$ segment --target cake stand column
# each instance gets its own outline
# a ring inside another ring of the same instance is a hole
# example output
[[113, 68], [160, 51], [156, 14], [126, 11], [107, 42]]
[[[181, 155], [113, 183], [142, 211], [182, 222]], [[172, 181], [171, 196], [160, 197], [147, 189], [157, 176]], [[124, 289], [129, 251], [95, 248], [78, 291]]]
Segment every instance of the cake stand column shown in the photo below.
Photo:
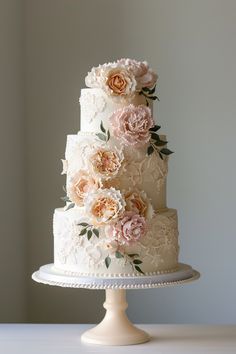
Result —
[[139, 329], [132, 324], [129, 320], [125, 312], [128, 306], [126, 299], [126, 290], [122, 289], [106, 289], [106, 299], [103, 306], [107, 310], [104, 319], [95, 327], [87, 331], [83, 334], [81, 338], [83, 342], [104, 345], [126, 345], [143, 343], [149, 341], [149, 335], [145, 332]]

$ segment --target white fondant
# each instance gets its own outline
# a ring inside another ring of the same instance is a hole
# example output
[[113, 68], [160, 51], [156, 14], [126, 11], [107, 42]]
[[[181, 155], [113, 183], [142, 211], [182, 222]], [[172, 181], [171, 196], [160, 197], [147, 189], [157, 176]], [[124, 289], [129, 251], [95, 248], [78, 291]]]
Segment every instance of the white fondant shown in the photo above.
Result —
[[[108, 254], [108, 251], [104, 249], [103, 245], [106, 238], [104, 227], [99, 227], [99, 239], [94, 234], [89, 241], [86, 236], [79, 236], [82, 227], [77, 224], [88, 221], [81, 211], [81, 208], [74, 208], [67, 211], [60, 209], [56, 209], [54, 215], [54, 263], [57, 268], [65, 271], [92, 274], [114, 275], [139, 274], [131, 265], [128, 257], [118, 259], [113, 256], [109, 269], [106, 268], [104, 260]], [[178, 261], [178, 231], [177, 212], [173, 209], [166, 209], [168, 210], [157, 213], [150, 222], [147, 234], [133, 245], [126, 246], [125, 250], [125, 254], [136, 253], [140, 254], [138, 258], [143, 262], [141, 267], [143, 272], [149, 274], [150, 272], [171, 271], [177, 267]]]

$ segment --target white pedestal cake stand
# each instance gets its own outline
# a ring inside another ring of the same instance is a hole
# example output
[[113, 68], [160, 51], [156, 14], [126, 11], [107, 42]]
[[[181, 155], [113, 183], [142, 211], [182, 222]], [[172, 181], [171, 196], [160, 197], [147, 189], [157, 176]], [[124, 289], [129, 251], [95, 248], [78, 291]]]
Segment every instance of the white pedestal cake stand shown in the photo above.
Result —
[[142, 289], [162, 287], [188, 283], [199, 278], [200, 274], [188, 265], [180, 263], [177, 271], [170, 273], [160, 274], [156, 275], [120, 277], [92, 277], [79, 275], [75, 273], [68, 274], [55, 268], [53, 264], [44, 265], [32, 275], [33, 280], [40, 283], [57, 286], [75, 288], [102, 289], [106, 289], [106, 299], [104, 305], [106, 312], [104, 319], [95, 327], [83, 334], [81, 338], [84, 342], [103, 345], [124, 345], [137, 344], [147, 342], [150, 338], [148, 334], [134, 326], [129, 320], [125, 312], [128, 306], [126, 299], [126, 289]]

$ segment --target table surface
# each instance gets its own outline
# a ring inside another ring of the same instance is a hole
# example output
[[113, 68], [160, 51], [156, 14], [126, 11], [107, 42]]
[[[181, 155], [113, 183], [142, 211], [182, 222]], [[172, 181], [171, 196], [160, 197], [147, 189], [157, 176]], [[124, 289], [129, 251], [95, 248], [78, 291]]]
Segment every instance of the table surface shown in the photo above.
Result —
[[137, 325], [141, 328], [148, 332], [152, 337], [151, 341], [143, 344], [128, 346], [112, 346], [114, 347], [91, 345], [81, 343], [80, 336], [84, 331], [92, 327], [94, 325], [56, 324], [0, 324], [0, 354], [62, 354], [107, 353], [111, 354], [115, 353], [138, 354], [143, 353], [154, 354], [180, 354], [208, 354], [212, 353], [217, 354], [236, 354], [236, 325], [229, 325], [225, 326], [217, 325], [144, 325]]

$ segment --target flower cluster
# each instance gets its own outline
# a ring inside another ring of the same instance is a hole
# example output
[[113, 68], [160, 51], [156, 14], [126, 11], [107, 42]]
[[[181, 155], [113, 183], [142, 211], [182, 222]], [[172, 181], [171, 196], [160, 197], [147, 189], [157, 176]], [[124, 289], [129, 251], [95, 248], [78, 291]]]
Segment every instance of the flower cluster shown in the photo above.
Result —
[[[67, 208], [78, 207], [86, 216], [86, 221], [79, 224], [82, 228], [78, 236], [87, 236], [88, 241], [92, 237], [99, 237], [100, 228], [103, 227], [104, 235], [100, 243], [108, 254], [104, 261], [107, 269], [111, 262], [111, 257], [120, 258], [125, 258], [137, 272], [143, 273], [139, 266], [142, 262], [135, 253], [130, 254], [126, 251], [128, 247], [145, 237], [148, 229], [148, 224], [154, 213], [152, 205], [145, 192], [139, 190], [134, 187], [124, 190], [115, 182], [125, 173], [125, 157], [128, 149], [125, 147], [139, 148], [147, 144], [147, 155], [155, 151], [159, 152], [162, 159], [162, 154], [168, 154], [169, 150], [163, 146], [167, 143], [161, 140], [157, 132], [159, 128], [154, 122], [148, 100], [159, 99], [154, 95], [156, 82], [158, 77], [145, 61], [141, 62], [130, 59], [121, 59], [112, 63], [108, 63], [92, 68], [85, 79], [86, 86], [93, 88], [101, 88], [108, 95], [119, 101], [119, 109], [113, 112], [109, 118], [109, 126], [105, 128], [101, 120], [100, 131], [96, 133], [95, 141], [86, 145], [86, 149], [80, 149], [83, 158], [83, 162], [77, 171], [77, 160], [73, 161], [62, 160], [63, 164], [63, 174], [67, 172], [67, 196], [62, 199], [71, 203]], [[144, 95], [147, 105], [133, 105], [137, 100], [132, 101], [133, 95]], [[126, 99], [120, 101], [122, 97]]]
[[140, 92], [144, 88], [153, 88], [157, 80], [157, 74], [153, 70], [149, 68], [147, 61], [141, 62], [131, 59], [121, 59], [117, 61], [112, 63], [106, 63], [97, 67], [92, 68], [92, 69], [85, 78], [85, 82], [88, 87], [95, 88], [102, 88], [108, 95], [117, 96], [132, 96], [136, 92]]
[[150, 108], [144, 105], [135, 106], [131, 104], [114, 112], [110, 118], [111, 129], [114, 136], [119, 139], [124, 145], [139, 146], [144, 144], [148, 142], [150, 138], [150, 130], [155, 124], [152, 116]]

